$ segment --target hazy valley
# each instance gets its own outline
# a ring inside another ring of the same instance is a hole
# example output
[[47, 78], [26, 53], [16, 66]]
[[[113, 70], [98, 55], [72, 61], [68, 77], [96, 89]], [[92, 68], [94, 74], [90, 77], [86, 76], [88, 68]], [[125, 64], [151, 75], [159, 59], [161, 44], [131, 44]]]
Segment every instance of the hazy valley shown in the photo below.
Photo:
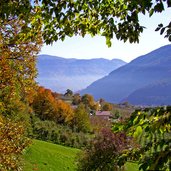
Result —
[[126, 64], [127, 63], [119, 59], [108, 60], [103, 58], [93, 59], [85, 60], [87, 59], [68, 59], [55, 56], [45, 55], [39, 55], [37, 65], [38, 71], [38, 75], [37, 80], [39, 84], [54, 91], [64, 93], [68, 88], [72, 90], [73, 91], [77, 91], [85, 88], [92, 83], [97, 80], [107, 75], [112, 71]]

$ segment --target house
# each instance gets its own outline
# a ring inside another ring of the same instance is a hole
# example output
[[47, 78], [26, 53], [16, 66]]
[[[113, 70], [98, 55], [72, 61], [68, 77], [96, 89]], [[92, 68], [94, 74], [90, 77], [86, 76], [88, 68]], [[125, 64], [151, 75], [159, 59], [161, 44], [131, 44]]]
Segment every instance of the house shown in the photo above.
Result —
[[95, 114], [95, 116], [99, 117], [103, 119], [110, 120], [111, 117], [112, 119], [112, 115], [110, 111], [96, 111]]

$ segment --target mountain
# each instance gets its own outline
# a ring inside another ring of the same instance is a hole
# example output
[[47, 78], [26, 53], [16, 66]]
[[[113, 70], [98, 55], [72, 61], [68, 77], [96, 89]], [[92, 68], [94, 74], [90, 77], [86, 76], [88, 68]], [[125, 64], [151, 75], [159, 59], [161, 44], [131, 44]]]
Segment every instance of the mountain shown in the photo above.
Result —
[[[130, 100], [130, 98], [134, 95], [134, 99], [138, 98], [137, 97], [138, 92], [140, 92], [146, 87], [150, 90], [148, 86], [152, 85], [156, 85], [157, 89], [156, 90], [155, 94], [161, 86], [157, 85], [158, 82], [162, 82], [164, 81], [168, 83], [170, 85], [171, 80], [171, 45], [166, 45], [147, 54], [139, 57], [135, 59], [129, 63], [113, 71], [108, 75], [96, 81], [89, 86], [85, 89], [80, 92], [82, 94], [88, 93], [93, 95], [96, 99], [103, 98], [108, 101], [111, 102], [119, 103], [120, 102], [124, 99]], [[170, 86], [168, 88], [168, 95], [171, 91], [171, 86]], [[161, 89], [161, 93], [163, 91], [162, 87]], [[142, 94], [140, 94], [144, 97], [146, 96]], [[130, 94], [134, 92], [132, 95]], [[140, 104], [143, 102], [139, 102]]]
[[55, 56], [45, 55], [39, 55], [38, 57], [37, 66], [38, 72], [38, 76], [36, 80], [39, 84], [46, 87], [58, 92], [62, 93], [66, 91], [66, 89], [70, 89], [73, 91], [77, 91], [81, 89], [85, 88], [93, 82], [103, 77], [115, 69], [127, 63], [119, 59], [117, 59], [109, 60], [101, 58], [95, 59], [73, 59], [75, 58], [69, 59], [63, 58]]
[[132, 104], [136, 105], [140, 105], [139, 104], [147, 106], [148, 105], [152, 106], [153, 105], [171, 105], [171, 80], [167, 80], [169, 81], [164, 81], [157, 83], [146, 86], [137, 90], [132, 93], [126, 98], [122, 101], [128, 101]]

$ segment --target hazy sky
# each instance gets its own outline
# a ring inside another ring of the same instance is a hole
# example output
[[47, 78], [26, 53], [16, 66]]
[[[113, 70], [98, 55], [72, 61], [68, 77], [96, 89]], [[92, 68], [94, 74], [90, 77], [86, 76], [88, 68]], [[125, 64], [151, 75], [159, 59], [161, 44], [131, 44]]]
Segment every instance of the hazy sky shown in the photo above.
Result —
[[105, 58], [109, 59], [118, 58], [128, 62], [137, 57], [145, 54], [164, 45], [170, 44], [170, 43], [167, 39], [162, 36], [157, 32], [154, 31], [157, 26], [161, 23], [166, 24], [168, 24], [171, 18], [171, 9], [167, 9], [164, 13], [160, 14], [156, 14], [150, 18], [147, 16], [140, 16], [140, 23], [147, 28], [144, 31], [141, 35], [139, 44], [136, 44], [124, 43], [115, 39], [112, 40], [112, 47], [108, 48], [105, 42], [105, 38], [104, 37], [96, 36], [92, 38], [92, 37], [88, 35], [83, 38], [78, 36], [76, 36], [71, 38], [67, 38], [63, 41], [65, 42], [60, 41], [53, 43], [53, 45], [48, 46], [44, 45], [40, 53], [41, 54], [46, 54], [58, 56], [68, 58], [89, 59], [92, 58]]

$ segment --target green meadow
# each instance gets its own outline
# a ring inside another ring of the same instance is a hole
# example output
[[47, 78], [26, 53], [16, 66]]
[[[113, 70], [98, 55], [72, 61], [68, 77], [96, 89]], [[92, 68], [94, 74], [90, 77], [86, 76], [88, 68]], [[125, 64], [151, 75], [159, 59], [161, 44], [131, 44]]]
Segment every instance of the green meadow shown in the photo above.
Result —
[[[31, 146], [25, 151], [24, 156], [24, 163], [23, 165], [24, 169], [22, 170], [26, 171], [30, 171], [34, 170], [41, 171], [74, 171], [76, 170], [76, 166], [75, 159], [80, 151], [79, 149], [72, 148], [54, 144], [42, 141], [37, 140], [33, 140], [33, 142]], [[130, 162], [126, 164], [125, 171], [138, 171], [138, 166], [136, 163], [132, 163]]]
[[33, 170], [42, 171], [72, 171], [76, 169], [75, 159], [77, 155], [77, 154], [80, 150], [73, 148], [63, 146], [50, 143], [37, 140], [33, 140], [33, 144], [25, 151], [24, 156], [24, 171], [29, 171]]

